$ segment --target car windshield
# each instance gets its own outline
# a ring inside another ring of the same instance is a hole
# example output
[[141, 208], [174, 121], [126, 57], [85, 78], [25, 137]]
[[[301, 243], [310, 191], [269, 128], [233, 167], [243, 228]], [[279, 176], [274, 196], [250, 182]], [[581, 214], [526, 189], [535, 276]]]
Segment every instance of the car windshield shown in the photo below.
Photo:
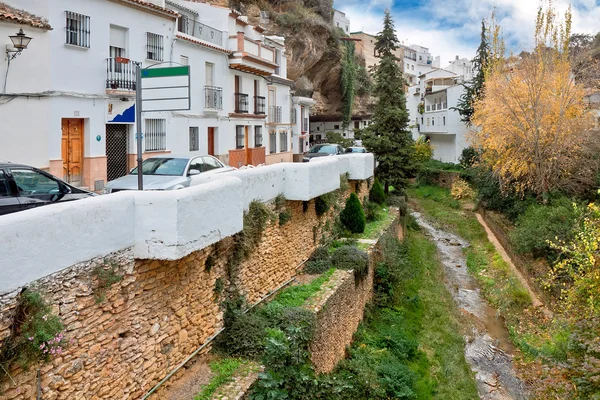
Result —
[[366, 152], [364, 148], [358, 147], [353, 147], [352, 149], [351, 147], [351, 152], [356, 153], [362, 153]]
[[309, 151], [309, 153], [316, 153], [335, 154], [336, 152], [336, 146], [330, 145], [317, 145], [312, 147]]
[[[181, 158], [150, 158], [142, 162], [142, 167], [143, 175], [153, 175], [176, 176], [183, 176], [189, 159]], [[137, 167], [131, 171], [131, 174], [137, 174]]]

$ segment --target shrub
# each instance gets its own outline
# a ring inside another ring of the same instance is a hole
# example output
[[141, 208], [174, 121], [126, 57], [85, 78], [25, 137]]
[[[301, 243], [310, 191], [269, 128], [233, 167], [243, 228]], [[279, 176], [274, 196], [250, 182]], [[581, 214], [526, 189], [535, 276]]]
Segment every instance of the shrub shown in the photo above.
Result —
[[347, 199], [345, 208], [342, 211], [340, 215], [340, 219], [343, 225], [349, 230], [353, 233], [360, 233], [364, 232], [365, 227], [366, 223], [364, 214], [361, 203], [355, 193], [352, 193], [348, 199]]
[[261, 315], [254, 313], [243, 314], [239, 313], [233, 320], [217, 338], [215, 341], [215, 346], [218, 351], [231, 356], [244, 357], [254, 359], [259, 359], [262, 355], [265, 343], [265, 330], [268, 326], [266, 321]]
[[106, 260], [104, 265], [99, 265], [92, 270], [92, 274], [97, 280], [97, 285], [94, 292], [96, 303], [100, 303], [104, 301], [106, 292], [113, 284], [120, 282], [124, 277], [118, 273], [118, 265], [113, 262], [106, 262]]
[[334, 268], [346, 270], [354, 270], [355, 277], [357, 281], [364, 279], [368, 273], [369, 263], [368, 254], [354, 246], [342, 246], [335, 250], [331, 257], [331, 263]]
[[330, 200], [331, 202], [330, 196], [326, 195], [318, 196], [315, 200], [315, 209], [317, 216], [321, 216], [325, 214], [330, 208]]
[[465, 180], [459, 178], [454, 180], [451, 191], [451, 196], [455, 199], [459, 200], [464, 199], [475, 199], [475, 194], [473, 190]]
[[289, 222], [291, 220], [292, 216], [291, 212], [289, 210], [285, 210], [279, 213], [279, 225], [282, 226]]
[[380, 219], [379, 208], [377, 204], [365, 198], [363, 202], [363, 207], [365, 215], [365, 216], [367, 222], [372, 222], [376, 221]]
[[425, 136], [421, 135], [415, 142], [414, 147], [415, 145], [415, 151], [414, 156], [416, 163], [423, 163], [429, 160], [433, 157], [434, 151], [433, 147], [431, 146], [430, 142], [426, 141]]
[[549, 205], [534, 204], [529, 206], [524, 214], [517, 219], [516, 226], [514, 230], [510, 233], [510, 239], [516, 250], [521, 253], [532, 253], [534, 257], [547, 257], [552, 258], [555, 252], [550, 249], [549, 241], [569, 241], [573, 236], [573, 231], [577, 218], [576, 212], [573, 208], [571, 202], [568, 198], [563, 198], [551, 202]]
[[378, 179], [375, 179], [374, 183], [369, 192], [369, 201], [373, 202], [380, 205], [384, 204], [386, 200], [386, 196], [382, 185]]
[[438, 185], [440, 175], [440, 171], [432, 169], [426, 168], [422, 168], [418, 173], [416, 179], [417, 184], [421, 186], [432, 185]]
[[470, 146], [463, 149], [460, 157], [459, 158], [459, 163], [464, 169], [470, 168], [477, 162], [479, 161], [480, 154], [474, 147]]
[[13, 363], [17, 363], [26, 369], [32, 362], [47, 361], [51, 356], [60, 355], [66, 343], [63, 332], [64, 327], [58, 316], [52, 314], [50, 305], [45, 302], [40, 293], [25, 289], [21, 294], [15, 309], [9, 336], [4, 339], [0, 347], [0, 383], [4, 379]]
[[310, 257], [306, 264], [304, 268], [304, 272], [311, 274], [319, 274], [324, 272], [331, 268], [331, 262], [329, 253], [326, 247], [321, 246], [317, 247]]

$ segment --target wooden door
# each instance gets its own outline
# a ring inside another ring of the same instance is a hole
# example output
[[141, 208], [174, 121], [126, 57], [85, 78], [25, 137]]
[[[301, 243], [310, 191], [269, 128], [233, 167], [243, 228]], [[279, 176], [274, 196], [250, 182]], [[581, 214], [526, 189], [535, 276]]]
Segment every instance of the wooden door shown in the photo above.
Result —
[[63, 171], [63, 177], [66, 181], [75, 185], [81, 185], [82, 181], [83, 157], [83, 138], [84, 124], [83, 119], [62, 119], [62, 149]]
[[209, 127], [208, 130], [208, 155], [212, 155], [213, 156], [215, 155], [214, 144], [214, 127]]

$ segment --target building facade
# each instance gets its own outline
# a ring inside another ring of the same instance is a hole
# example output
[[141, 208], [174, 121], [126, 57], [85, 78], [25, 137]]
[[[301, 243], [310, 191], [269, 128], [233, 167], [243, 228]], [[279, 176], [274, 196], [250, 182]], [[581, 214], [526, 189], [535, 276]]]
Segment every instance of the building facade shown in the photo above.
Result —
[[350, 30], [350, 21], [347, 17], [345, 13], [335, 9], [333, 11], [333, 25], [341, 29], [347, 34], [349, 34]]
[[420, 76], [420, 83], [409, 88], [407, 95], [407, 108], [410, 114], [412, 135], [415, 140], [424, 135], [434, 149], [433, 158], [441, 161], [454, 163], [458, 162], [463, 149], [468, 146], [466, 135], [468, 128], [461, 120], [460, 114], [451, 108], [457, 106], [459, 100], [464, 91], [463, 82], [463, 77], [453, 72], [442, 69], [437, 69]]
[[[159, 154], [195, 155], [210, 154], [235, 167], [293, 160], [292, 131], [301, 132], [301, 120], [295, 127], [291, 119], [293, 105], [291, 81], [287, 80], [284, 38], [265, 38], [262, 27], [249, 25], [245, 17], [226, 8], [186, 0], [83, 0], [76, 2], [68, 0], [7, 0], [7, 7], [28, 10], [21, 20], [15, 19], [0, 20], [0, 34], [13, 35], [20, 27], [33, 38], [28, 49], [9, 63], [5, 62], [0, 68], [3, 77], [10, 66], [4, 93], [0, 99], [0, 141], [0, 158], [40, 167], [78, 186], [101, 190], [105, 182], [125, 175], [136, 164], [135, 99], [135, 61], [145, 68], [189, 66], [189, 106], [184, 110], [144, 112], [142, 124], [144, 158]], [[38, 21], [37, 25], [22, 21]]]

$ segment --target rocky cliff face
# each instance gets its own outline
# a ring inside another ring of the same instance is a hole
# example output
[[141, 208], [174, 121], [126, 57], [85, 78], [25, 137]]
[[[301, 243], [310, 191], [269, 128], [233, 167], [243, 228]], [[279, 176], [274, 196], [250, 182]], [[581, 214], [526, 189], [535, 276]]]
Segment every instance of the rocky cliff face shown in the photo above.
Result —
[[[245, 2], [232, 1], [231, 6], [237, 8], [248, 17], [251, 24], [256, 25], [260, 23], [260, 11], [267, 11], [270, 16], [266, 34], [286, 37], [286, 52], [288, 71], [288, 78], [294, 81], [297, 95], [311, 97], [317, 101], [313, 110], [313, 114], [341, 114], [342, 101], [340, 80], [342, 49], [339, 33], [330, 20], [332, 13], [332, 0], [249, 0]], [[368, 96], [356, 97], [353, 114], [367, 114], [370, 103]], [[211, 4], [227, 6], [230, 2], [226, 0], [210, 0]], [[365, 61], [358, 59], [358, 63]]]

